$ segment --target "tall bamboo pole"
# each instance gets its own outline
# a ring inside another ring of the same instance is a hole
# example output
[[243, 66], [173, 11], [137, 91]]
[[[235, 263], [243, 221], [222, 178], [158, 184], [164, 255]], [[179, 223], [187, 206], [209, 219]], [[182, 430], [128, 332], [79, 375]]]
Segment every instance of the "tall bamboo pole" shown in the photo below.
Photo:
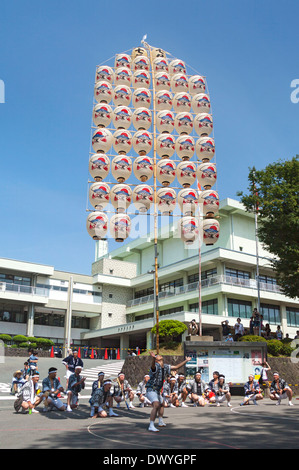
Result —
[[156, 321], [156, 346], [157, 354], [159, 354], [159, 308], [158, 299], [159, 294], [158, 273], [158, 230], [157, 223], [158, 219], [157, 208], [157, 163], [156, 140], [156, 102], [155, 100], [156, 92], [154, 76], [154, 72], [152, 51], [152, 47], [147, 43], [143, 39], [142, 44], [148, 49], [150, 57], [151, 70], [153, 93], [153, 142], [154, 146], [153, 150], [154, 162], [154, 172], [153, 176], [154, 184], [154, 246], [154, 284], [155, 282], [154, 291], [154, 306]]

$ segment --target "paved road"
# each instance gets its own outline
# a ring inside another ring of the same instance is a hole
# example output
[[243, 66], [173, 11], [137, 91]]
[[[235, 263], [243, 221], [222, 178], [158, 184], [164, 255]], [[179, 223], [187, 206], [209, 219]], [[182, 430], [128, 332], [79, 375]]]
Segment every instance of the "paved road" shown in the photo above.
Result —
[[[71, 413], [55, 411], [31, 415], [16, 413], [13, 408], [13, 397], [2, 393], [0, 403], [0, 449], [7, 449], [76, 449], [130, 450], [137, 453], [143, 449], [160, 451], [164, 450], [215, 449], [297, 449], [299, 440], [299, 400], [293, 400], [295, 406], [290, 407], [284, 402], [280, 407], [266, 398], [256, 406], [239, 407], [241, 397], [232, 397], [232, 407], [210, 405], [203, 408], [195, 408], [191, 406], [187, 408], [169, 409], [165, 410], [165, 421], [167, 426], [158, 433], [151, 433], [147, 431], [149, 420], [150, 408], [139, 408], [129, 411], [122, 405], [122, 409], [116, 411], [120, 417], [101, 419], [93, 419], [89, 417], [88, 397], [91, 395], [89, 389], [80, 400], [80, 408]], [[4, 376], [10, 382], [13, 361], [0, 364], [0, 382]], [[53, 363], [60, 370], [60, 359], [41, 361], [40, 368], [44, 368], [45, 376], [48, 369]], [[94, 359], [83, 365], [85, 370], [105, 366], [104, 361], [100, 364]], [[134, 404], [138, 403], [135, 397]], [[62, 367], [61, 374], [65, 371]]]

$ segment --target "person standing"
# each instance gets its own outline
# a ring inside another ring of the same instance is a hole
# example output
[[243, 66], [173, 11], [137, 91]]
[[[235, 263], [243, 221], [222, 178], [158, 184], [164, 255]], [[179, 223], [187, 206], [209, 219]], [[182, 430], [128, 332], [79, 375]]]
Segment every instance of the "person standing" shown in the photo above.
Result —
[[153, 432], [157, 432], [160, 430], [155, 427], [154, 423], [157, 415], [159, 416], [159, 422], [158, 426], [161, 427], [167, 426], [166, 425], [163, 420], [164, 410], [164, 400], [161, 394], [161, 390], [167, 377], [171, 375], [171, 370], [176, 370], [183, 366], [192, 359], [190, 357], [186, 357], [185, 361], [177, 365], [164, 364], [164, 358], [160, 355], [155, 355], [154, 352], [150, 352], [152, 359], [151, 367], [149, 372], [150, 378], [146, 385], [147, 392], [146, 395], [153, 407], [150, 417], [150, 424], [148, 430]]
[[65, 365], [66, 369], [66, 380], [67, 384], [66, 386], [68, 389], [68, 382], [70, 375], [75, 373], [75, 370], [76, 366], [80, 366], [82, 370], [83, 366], [83, 362], [82, 359], [78, 357], [78, 350], [74, 349], [67, 357], [63, 359], [62, 363]]
[[82, 367], [78, 365], [75, 368], [75, 373], [71, 374], [68, 381], [67, 398], [67, 411], [71, 413], [72, 409], [77, 408], [77, 407], [79, 403], [79, 394], [81, 390], [85, 388], [85, 382], [86, 378], [81, 376]]
[[285, 380], [281, 378], [280, 377], [278, 372], [274, 372], [275, 373], [273, 375], [274, 379], [271, 384], [270, 389], [270, 399], [276, 401], [277, 401], [276, 405], [280, 405], [282, 399], [288, 399], [288, 404], [289, 406], [293, 406], [292, 399], [293, 394], [292, 390], [287, 384]]
[[244, 328], [240, 318], [237, 318], [237, 322], [234, 327], [235, 333], [234, 337], [234, 341], [236, 341], [241, 337], [244, 335]]
[[265, 396], [269, 398], [270, 394], [269, 392], [269, 388], [268, 377], [267, 372], [272, 369], [266, 361], [262, 363], [262, 368], [260, 372], [260, 376], [259, 383], [262, 391], [263, 391]]
[[64, 390], [57, 377], [57, 370], [54, 366], [48, 369], [48, 376], [42, 382], [42, 389], [44, 404], [45, 406], [43, 411], [47, 412], [55, 408], [61, 411], [65, 411], [66, 407], [58, 396]]
[[227, 320], [221, 322], [222, 330], [222, 340], [224, 340], [225, 341], [230, 332], [229, 321]]

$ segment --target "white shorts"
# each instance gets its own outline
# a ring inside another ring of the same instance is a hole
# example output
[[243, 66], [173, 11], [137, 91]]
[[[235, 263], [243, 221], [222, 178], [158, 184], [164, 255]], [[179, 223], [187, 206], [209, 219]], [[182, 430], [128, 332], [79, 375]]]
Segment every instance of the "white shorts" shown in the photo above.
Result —
[[223, 396], [215, 395], [215, 399], [216, 403], [222, 403], [226, 401], [226, 397], [224, 394]]
[[164, 400], [164, 399], [161, 394], [156, 391], [150, 390], [152, 391], [147, 391], [146, 395], [145, 395], [148, 400], [152, 403], [156, 401], [157, 401], [161, 404], [163, 404]]

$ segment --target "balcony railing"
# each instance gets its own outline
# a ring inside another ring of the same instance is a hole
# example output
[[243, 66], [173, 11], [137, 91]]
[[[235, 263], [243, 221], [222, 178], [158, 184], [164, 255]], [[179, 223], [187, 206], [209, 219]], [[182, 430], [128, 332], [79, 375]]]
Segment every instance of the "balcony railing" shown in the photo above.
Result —
[[[257, 289], [257, 281], [254, 279], [245, 279], [224, 275], [220, 275], [216, 276], [213, 276], [206, 279], [202, 280], [201, 285], [202, 288], [206, 288], [222, 284], [253, 289]], [[159, 299], [167, 298], [171, 296], [175, 296], [198, 290], [199, 286], [199, 282], [194, 282], [189, 284], [174, 288], [173, 289], [159, 292]], [[153, 301], [154, 295], [152, 294], [150, 295], [134, 299], [127, 302], [127, 307], [133, 307], [139, 305], [145, 304]], [[281, 293], [281, 290], [279, 286], [274, 284], [260, 282], [260, 289], [266, 291], [277, 293]]]
[[35, 296], [48, 297], [48, 292], [46, 289], [38, 287], [29, 286], [11, 283], [0, 282], [0, 298], [2, 293], [9, 292], [19, 294], [27, 294], [31, 296]]

